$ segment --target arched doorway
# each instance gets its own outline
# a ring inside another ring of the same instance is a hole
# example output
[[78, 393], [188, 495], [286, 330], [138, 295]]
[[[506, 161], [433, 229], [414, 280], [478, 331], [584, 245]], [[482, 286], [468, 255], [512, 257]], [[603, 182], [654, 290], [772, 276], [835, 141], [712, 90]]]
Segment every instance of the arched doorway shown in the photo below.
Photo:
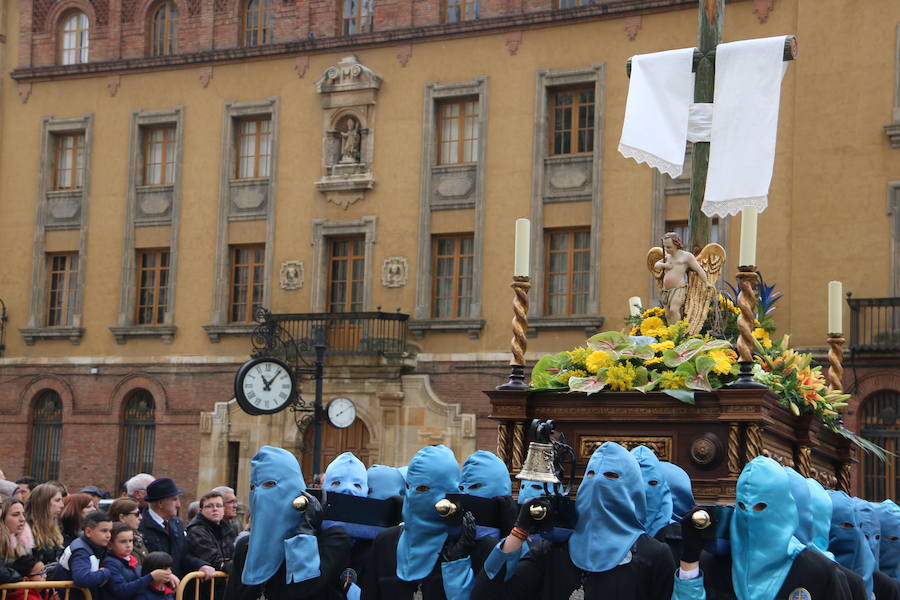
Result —
[[152, 394], [144, 389], [136, 389], [130, 393], [125, 402], [123, 413], [123, 426], [119, 465], [118, 481], [120, 485], [133, 476], [139, 473], [152, 473], [155, 447], [155, 404]]
[[[864, 400], [861, 418], [861, 432], [862, 436], [892, 453], [900, 453], [900, 392], [893, 390], [881, 390], [870, 395]], [[862, 491], [863, 497], [869, 500], [880, 501], [886, 498], [896, 498], [900, 492], [900, 473], [898, 473], [898, 457], [888, 454], [885, 462], [864, 452], [861, 457]]]
[[[321, 471], [323, 472], [329, 463], [343, 452], [351, 452], [359, 458], [366, 466], [370, 465], [369, 441], [370, 437], [369, 430], [362, 420], [357, 418], [350, 427], [340, 429], [333, 426], [325, 419], [322, 425], [322, 436]], [[313, 476], [312, 463], [314, 433], [312, 423], [305, 429], [302, 453], [302, 466], [305, 479], [310, 482]]]
[[30, 468], [29, 475], [41, 481], [54, 480], [59, 478], [62, 431], [62, 400], [56, 391], [48, 389], [41, 392], [34, 400], [32, 411], [32, 425], [30, 451]]

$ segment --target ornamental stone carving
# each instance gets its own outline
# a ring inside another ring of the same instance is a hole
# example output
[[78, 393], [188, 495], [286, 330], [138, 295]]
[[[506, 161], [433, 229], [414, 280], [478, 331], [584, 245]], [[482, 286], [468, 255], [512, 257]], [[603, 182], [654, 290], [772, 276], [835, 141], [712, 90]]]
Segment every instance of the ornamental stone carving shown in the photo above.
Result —
[[355, 55], [348, 55], [340, 60], [337, 65], [328, 68], [316, 83], [317, 93], [326, 94], [334, 92], [351, 91], [366, 89], [379, 89], [382, 81], [372, 70], [360, 63]]
[[304, 267], [302, 261], [293, 260], [282, 262], [280, 269], [280, 287], [285, 290], [296, 290], [303, 288], [304, 276]]
[[408, 277], [408, 264], [406, 258], [402, 257], [389, 257], [384, 260], [382, 270], [382, 283], [384, 287], [393, 288], [397, 288], [406, 285]]

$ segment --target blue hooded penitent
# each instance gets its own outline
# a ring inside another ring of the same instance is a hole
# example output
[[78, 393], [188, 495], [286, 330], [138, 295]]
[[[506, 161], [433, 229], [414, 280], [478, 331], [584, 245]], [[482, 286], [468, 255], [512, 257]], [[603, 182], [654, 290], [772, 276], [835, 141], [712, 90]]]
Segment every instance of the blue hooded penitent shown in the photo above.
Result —
[[882, 533], [880, 549], [880, 559], [879, 566], [881, 571], [895, 579], [900, 578], [900, 508], [892, 500], [887, 500], [876, 505], [876, 512], [878, 516]]
[[[528, 500], [545, 494], [543, 483], [526, 480], [521, 480], [519, 484], [519, 491], [517, 500], [518, 504], [523, 504]], [[547, 487], [552, 491], [552, 485]]]
[[875, 570], [879, 570], [880, 547], [881, 531], [880, 524], [873, 504], [867, 501], [857, 497], [853, 497], [852, 502], [861, 529], [869, 545], [875, 560]]
[[409, 464], [406, 478], [408, 487], [402, 513], [404, 521], [403, 529], [398, 542], [396, 554], [397, 563], [396, 572], [399, 579], [406, 581], [418, 581], [429, 575], [438, 560], [440, 552], [448, 535], [446, 522], [435, 511], [435, 504], [449, 493], [458, 493], [460, 475], [458, 465], [452, 451], [444, 445], [421, 448]]
[[666, 480], [672, 496], [673, 504], [673, 519], [680, 523], [683, 516], [696, 505], [692, 492], [691, 481], [687, 473], [679, 466], [669, 462], [660, 461], [658, 467], [663, 476]]
[[621, 446], [613, 442], [606, 442], [595, 450], [587, 466], [584, 478], [577, 492], [576, 507], [578, 518], [575, 530], [569, 539], [569, 555], [576, 567], [588, 572], [604, 572], [616, 567], [625, 559], [638, 537], [644, 533], [643, 523], [646, 513], [646, 501], [640, 468], [634, 457]]
[[375, 499], [383, 500], [393, 496], [404, 496], [406, 492], [406, 483], [399, 469], [389, 466], [374, 464], [367, 470], [368, 496]]
[[808, 545], [812, 544], [813, 534], [813, 514], [811, 510], [809, 489], [805, 478], [795, 471], [793, 468], [785, 466], [784, 469], [788, 476], [792, 495], [794, 499], [798, 512], [798, 525], [793, 535], [804, 545]]
[[327, 467], [324, 476], [323, 487], [327, 493], [340, 493], [353, 496], [364, 496], [368, 494], [367, 472], [363, 463], [354, 455], [350, 452], [344, 452], [335, 458]]
[[806, 481], [810, 498], [810, 509], [814, 517], [812, 527], [812, 545], [820, 552], [833, 561], [835, 560], [834, 555], [828, 550], [829, 542], [829, 535], [833, 510], [832, 502], [830, 497], [822, 485], [814, 479], [808, 478]]
[[467, 458], [462, 465], [459, 492], [483, 498], [492, 498], [500, 496], [511, 496], [512, 490], [509, 472], [505, 464], [493, 453], [483, 450], [478, 450]]
[[639, 464], [644, 485], [646, 500], [646, 516], [644, 522], [645, 532], [654, 537], [662, 528], [672, 523], [673, 503], [672, 495], [666, 479], [659, 468], [660, 462], [654, 452], [645, 446], [637, 446], [630, 451]]
[[829, 543], [829, 549], [834, 555], [839, 564], [855, 572], [863, 578], [869, 597], [873, 592], [873, 573], [875, 569], [875, 558], [860, 526], [857, 515], [854, 509], [852, 499], [843, 491], [828, 490], [833, 506]]
[[730, 540], [732, 555], [732, 579], [735, 593], [739, 600], [772, 600], [776, 596], [793, 565], [794, 558], [805, 548], [793, 535], [799, 521], [796, 504], [791, 494], [788, 476], [780, 465], [772, 459], [760, 456], [749, 462], [744, 468], [738, 480], [736, 490], [736, 507], [731, 521]]
[[277, 572], [282, 562], [286, 562], [286, 578], [288, 583], [302, 581], [319, 575], [319, 559], [317, 542], [315, 536], [296, 534], [304, 516], [292, 507], [292, 501], [306, 489], [299, 464], [293, 454], [281, 448], [263, 446], [251, 460], [250, 471], [250, 508], [253, 519], [247, 556], [241, 578], [243, 584], [256, 585], [265, 583]]

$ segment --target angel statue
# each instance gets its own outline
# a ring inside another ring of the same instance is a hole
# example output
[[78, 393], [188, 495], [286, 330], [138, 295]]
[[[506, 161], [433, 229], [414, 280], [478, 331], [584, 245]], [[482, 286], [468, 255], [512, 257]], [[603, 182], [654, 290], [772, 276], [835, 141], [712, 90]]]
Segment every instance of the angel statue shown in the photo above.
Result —
[[647, 265], [656, 280], [666, 313], [667, 322], [671, 324], [683, 319], [689, 323], [689, 335], [698, 334], [706, 319], [711, 300], [716, 292], [715, 283], [719, 279], [725, 260], [725, 250], [716, 243], [707, 244], [697, 257], [685, 250], [679, 234], [674, 232], [667, 232], [662, 238], [662, 248], [656, 246], [650, 250], [647, 257]]

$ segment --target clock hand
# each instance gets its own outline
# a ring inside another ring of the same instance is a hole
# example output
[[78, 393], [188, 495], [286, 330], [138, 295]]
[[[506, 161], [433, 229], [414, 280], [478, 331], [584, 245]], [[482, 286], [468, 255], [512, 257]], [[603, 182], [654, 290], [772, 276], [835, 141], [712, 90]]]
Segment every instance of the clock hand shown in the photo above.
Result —
[[268, 380], [263, 376], [261, 376], [263, 380], [264, 390], [265, 391], [271, 391], [271, 385], [274, 381], [275, 377], [272, 378], [272, 380]]

